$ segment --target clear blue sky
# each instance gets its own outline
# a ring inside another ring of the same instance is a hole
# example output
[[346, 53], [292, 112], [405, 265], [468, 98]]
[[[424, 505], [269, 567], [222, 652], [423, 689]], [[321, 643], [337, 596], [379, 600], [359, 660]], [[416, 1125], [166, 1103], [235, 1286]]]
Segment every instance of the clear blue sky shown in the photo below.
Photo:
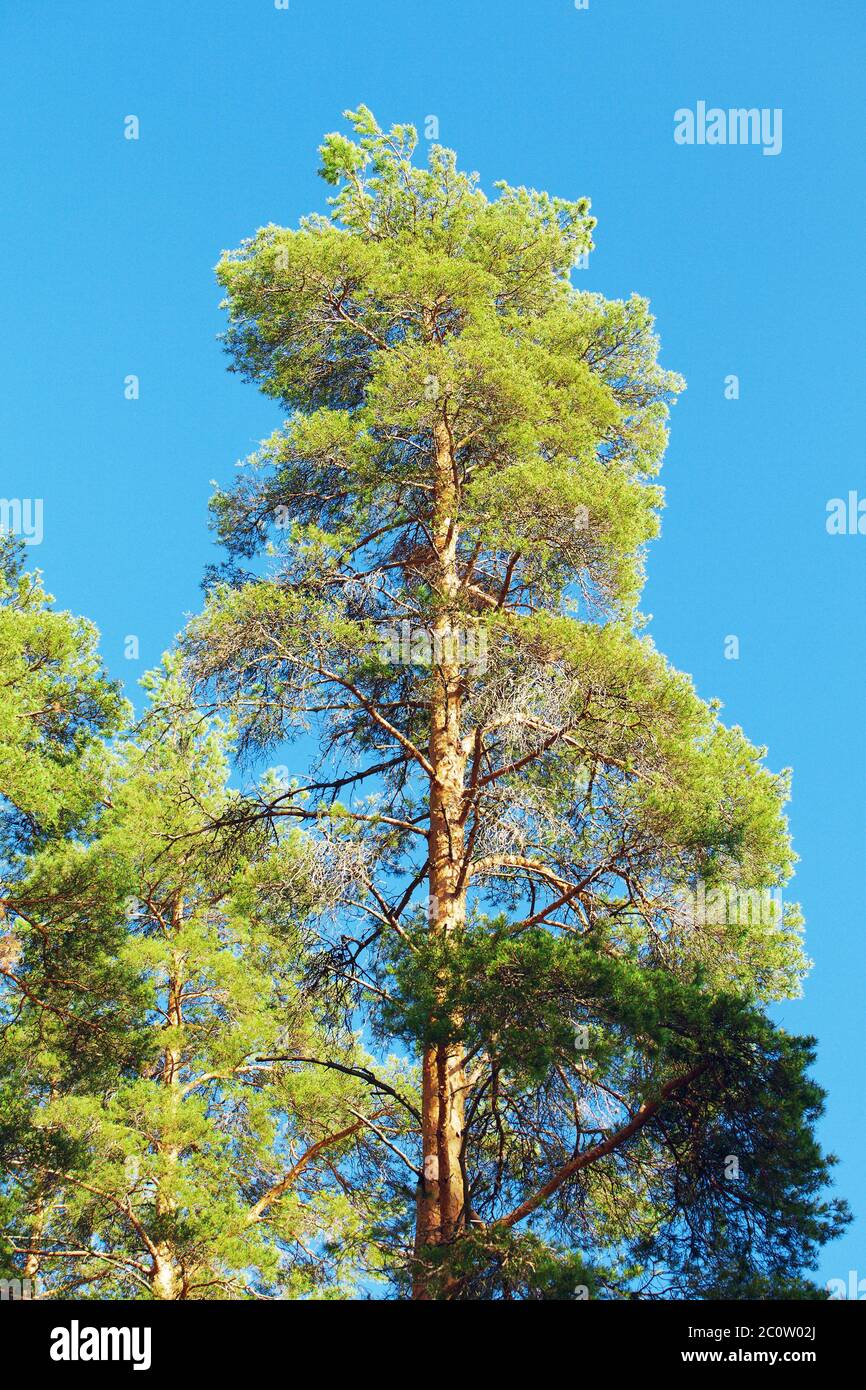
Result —
[[[29, 551], [61, 603], [96, 620], [110, 669], [133, 685], [200, 602], [199, 581], [213, 550], [205, 521], [210, 479], [229, 480], [236, 460], [278, 421], [275, 409], [225, 370], [213, 266], [221, 251], [270, 220], [290, 224], [325, 202], [315, 148], [346, 107], [366, 101], [383, 122], [439, 117], [440, 136], [489, 187], [498, 177], [592, 200], [599, 224], [586, 286], [617, 298], [638, 290], [653, 301], [666, 365], [683, 373], [690, 387], [673, 416], [663, 537], [651, 550], [645, 608], [656, 644], [768, 752], [772, 766], [795, 768], [792, 825], [801, 862], [793, 893], [805, 905], [814, 967], [804, 1000], [783, 1009], [785, 1024], [820, 1038], [819, 1078], [831, 1093], [823, 1140], [842, 1157], [837, 1186], [866, 1215], [864, 1043], [866, 722], [866, 536], [828, 536], [826, 501], [866, 487], [863, 239], [866, 222], [866, 13], [861, 0], [725, 0], [594, 0], [581, 12], [568, 0], [293, 0], [285, 12], [268, 0], [149, 0], [145, 3], [7, 4], [0, 20], [2, 169], [2, 497], [44, 498], [44, 542]], [[775, 158], [754, 147], [676, 145], [674, 111], [697, 105], [783, 109], [783, 149]], [[825, 1256], [822, 1277], [866, 1276], [863, 1217]], [[140, 637], [141, 661], [124, 660], [123, 637]], [[126, 375], [140, 376], [140, 400], [124, 400]], [[139, 116], [140, 140], [124, 140], [125, 116]], [[725, 400], [726, 375], [740, 376], [740, 400]], [[724, 638], [739, 636], [740, 660], [724, 659]]]

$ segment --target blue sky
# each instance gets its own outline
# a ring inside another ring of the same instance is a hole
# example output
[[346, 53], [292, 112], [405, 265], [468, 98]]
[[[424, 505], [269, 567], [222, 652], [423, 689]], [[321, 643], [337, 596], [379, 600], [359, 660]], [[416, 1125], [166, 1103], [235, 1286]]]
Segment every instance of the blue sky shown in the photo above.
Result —
[[[597, 247], [580, 283], [616, 298], [637, 291], [652, 299], [666, 365], [685, 375], [689, 388], [673, 415], [662, 539], [652, 547], [644, 605], [656, 644], [768, 752], [772, 767], [794, 767], [792, 826], [801, 861], [792, 894], [805, 905], [814, 967], [803, 999], [781, 1011], [787, 1027], [819, 1036], [818, 1078], [831, 1092], [822, 1140], [841, 1156], [837, 1187], [866, 1215], [863, 1031], [866, 732], [862, 714], [866, 651], [866, 536], [827, 534], [827, 501], [866, 491], [863, 243], [866, 15], [860, 0], [729, 0], [721, 6], [674, 0], [517, 0], [291, 0], [285, 12], [268, 0], [153, 0], [134, 6], [99, 0], [75, 6], [32, 0], [3, 8], [0, 39], [6, 73], [0, 98], [2, 287], [7, 325], [0, 348], [0, 496], [44, 499], [44, 541], [29, 551], [61, 603], [98, 623], [109, 668], [132, 686], [199, 604], [202, 569], [215, 555], [207, 529], [209, 479], [230, 480], [234, 463], [279, 421], [275, 408], [227, 372], [216, 338], [222, 323], [212, 269], [221, 251], [271, 220], [288, 224], [325, 203], [315, 148], [346, 107], [367, 102], [382, 121], [439, 119], [440, 138], [490, 187], [497, 177], [593, 200]], [[707, 106], [782, 109], [782, 151], [767, 157], [758, 146], [677, 145], [673, 113]], [[866, 1276], [863, 1219], [824, 1255], [822, 1277]], [[140, 661], [124, 659], [124, 637], [139, 637]], [[140, 139], [124, 139], [126, 116], [139, 117]], [[139, 400], [124, 399], [124, 379], [139, 377]], [[725, 399], [725, 377], [739, 376], [739, 400]], [[725, 659], [725, 638], [739, 637], [739, 659]]]

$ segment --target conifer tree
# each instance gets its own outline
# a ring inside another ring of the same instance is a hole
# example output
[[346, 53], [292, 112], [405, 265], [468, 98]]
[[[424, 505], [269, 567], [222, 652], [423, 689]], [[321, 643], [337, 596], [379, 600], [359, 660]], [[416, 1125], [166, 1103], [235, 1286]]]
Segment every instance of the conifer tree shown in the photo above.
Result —
[[783, 811], [789, 782], [652, 647], [636, 611], [646, 544], [656, 533], [667, 413], [682, 383], [661, 365], [646, 301], [609, 301], [572, 284], [574, 262], [593, 245], [589, 205], [499, 183], [491, 200], [448, 150], [432, 145], [426, 168], [413, 163], [416, 133], [405, 124], [384, 133], [365, 106], [349, 115], [355, 137], [327, 136], [320, 171], [336, 189], [331, 214], [306, 217], [295, 231], [270, 224], [221, 261], [231, 366], [285, 408], [288, 419], [249, 460], [236, 487], [214, 498], [216, 524], [230, 556], [186, 642], [189, 666], [215, 706], [230, 710], [251, 755], [312, 730], [322, 754], [306, 778], [233, 807], [214, 826], [295, 823], [356, 846], [354, 882], [340, 894], [344, 916], [320, 951], [322, 988], [342, 993], [385, 1049], [398, 1039], [420, 1068], [415, 1204], [391, 1230], [406, 1256], [393, 1270], [421, 1299], [490, 1297], [804, 1295], [816, 1249], [846, 1217], [822, 1192], [829, 1169], [811, 1134], [822, 1096], [807, 1075], [812, 1045], [771, 1026], [763, 1006], [796, 993], [804, 971], [798, 910], [778, 903], [794, 864]]
[[[33, 906], [26, 887], [34, 854], [48, 865], [61, 847], [85, 846], [98, 818], [106, 759], [106, 742], [121, 726], [128, 712], [116, 686], [105, 678], [97, 649], [97, 632], [89, 622], [55, 609], [38, 573], [24, 571], [22, 545], [12, 536], [0, 536], [0, 1263], [11, 1277], [33, 1277], [33, 1261], [12, 1261], [5, 1235], [7, 1215], [33, 1229], [41, 1225], [46, 1187], [34, 1169], [12, 1180], [5, 1159], [36, 1156], [27, 1138], [28, 1094], [32, 1080], [33, 1048], [46, 1044], [46, 1033], [62, 1038], [69, 1069], [80, 1076], [99, 1063], [96, 1031], [87, 1018], [93, 991], [106, 985], [105, 942], [92, 932], [70, 941], [58, 972], [49, 967], [47, 941], [38, 937], [28, 945], [28, 914]], [[40, 886], [40, 914], [50, 914], [57, 887], [47, 873]], [[39, 1022], [36, 1031], [20, 1027], [25, 1015]]]
[[[334, 863], [297, 828], [277, 838], [252, 824], [239, 834], [201, 836], [201, 828], [224, 815], [234, 796], [227, 786], [229, 731], [204, 722], [170, 661], [145, 683], [155, 703], [136, 731], [117, 742], [104, 778], [104, 812], [88, 845], [67, 837], [33, 856], [20, 889], [16, 919], [24, 947], [20, 979], [26, 1001], [7, 1015], [5, 1055], [27, 1059], [16, 1068], [17, 1122], [5, 1135], [8, 1258], [37, 1285], [39, 1297], [195, 1299], [346, 1296], [361, 1268], [371, 1271], [370, 1229], [381, 1216], [378, 1175], [370, 1156], [370, 1140], [380, 1146], [408, 1103], [397, 1088], [374, 1097], [355, 1073], [367, 1060], [355, 1037], [315, 1016], [304, 989], [305, 923], [312, 902], [321, 913]], [[326, 1035], [331, 1068], [307, 1065], [309, 1051], [322, 1051]], [[78, 1001], [77, 1028], [70, 1013], [71, 990]], [[25, 1198], [39, 1192], [38, 1214]]]

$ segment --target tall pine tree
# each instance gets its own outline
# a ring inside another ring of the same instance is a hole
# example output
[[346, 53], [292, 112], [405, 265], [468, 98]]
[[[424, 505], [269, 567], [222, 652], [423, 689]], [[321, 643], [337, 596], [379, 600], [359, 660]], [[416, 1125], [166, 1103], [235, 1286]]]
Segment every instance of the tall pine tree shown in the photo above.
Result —
[[232, 711], [246, 749], [257, 754], [302, 731], [317, 736], [322, 756], [305, 779], [234, 807], [214, 825], [297, 823], [356, 845], [354, 881], [340, 895], [343, 917], [322, 945], [318, 976], [387, 1048], [397, 1039], [420, 1066], [421, 1116], [415, 1135], [418, 1190], [391, 1233], [405, 1254], [393, 1267], [418, 1298], [567, 1297], [577, 1292], [701, 1297], [803, 1294], [816, 1248], [844, 1219], [844, 1208], [821, 1194], [829, 1171], [811, 1133], [822, 1095], [807, 1077], [812, 1045], [771, 1027], [762, 1006], [797, 992], [804, 969], [798, 912], [778, 902], [793, 865], [783, 809], [789, 783], [641, 637], [636, 605], [646, 543], [656, 534], [667, 411], [682, 383], [661, 366], [646, 301], [612, 302], [573, 287], [571, 271], [593, 236], [588, 204], [500, 184], [492, 201], [440, 146], [418, 167], [410, 125], [383, 132], [365, 107], [349, 114], [356, 138], [326, 137], [321, 172], [336, 189], [330, 216], [310, 215], [296, 231], [269, 225], [221, 261], [232, 367], [285, 407], [289, 418], [250, 460], [236, 488], [215, 497], [216, 524], [231, 557], [186, 640], [190, 666], [215, 705]]

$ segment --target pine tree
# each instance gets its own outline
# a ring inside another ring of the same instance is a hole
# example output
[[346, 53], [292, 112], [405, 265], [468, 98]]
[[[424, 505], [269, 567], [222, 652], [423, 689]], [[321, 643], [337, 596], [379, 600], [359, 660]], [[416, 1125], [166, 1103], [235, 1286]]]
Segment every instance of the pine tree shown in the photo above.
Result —
[[[18, 1120], [6, 1136], [6, 1169], [12, 1173], [9, 1252], [38, 1284], [39, 1297], [195, 1299], [346, 1296], [362, 1266], [369, 1274], [371, 1226], [382, 1217], [369, 1141], [392, 1130], [401, 1108], [398, 1089], [375, 1100], [355, 1073], [367, 1059], [355, 1036], [314, 1014], [304, 989], [305, 925], [311, 904], [321, 911], [334, 863], [297, 828], [277, 837], [252, 824], [241, 832], [202, 836], [201, 829], [227, 813], [234, 795], [227, 786], [229, 732], [202, 720], [169, 658], [162, 671], [145, 681], [155, 703], [134, 733], [118, 741], [104, 779], [105, 810], [88, 845], [66, 839], [33, 856], [18, 899], [18, 926], [25, 946], [21, 984], [28, 996], [7, 1024], [7, 1049], [27, 1061], [17, 1068]], [[329, 1070], [306, 1064], [306, 1056], [326, 1046], [334, 1063]], [[81, 999], [78, 1031], [65, 1004], [70, 988]], [[39, 1218], [28, 1221], [25, 1193], [40, 1192]], [[44, 982], [38, 1001], [29, 986], [37, 976]]]
[[[24, 572], [22, 544], [9, 536], [0, 537], [0, 1160], [0, 1232], [15, 1220], [33, 1230], [42, 1228], [46, 1185], [29, 1163], [38, 1156], [29, 1132], [27, 1095], [31, 1087], [35, 1049], [51, 1046], [46, 1035], [63, 1036], [68, 1070], [80, 1077], [100, 1064], [97, 1026], [87, 1017], [92, 993], [105, 986], [106, 942], [97, 931], [88, 931], [68, 942], [63, 961], [50, 965], [48, 942], [38, 935], [28, 940], [28, 916], [33, 906], [27, 884], [35, 854], [48, 866], [64, 848], [74, 853], [88, 841], [99, 814], [108, 740], [121, 726], [128, 712], [116, 686], [105, 678], [97, 649], [97, 633], [91, 623], [55, 609], [38, 572]], [[6, 1237], [0, 1233], [0, 1266], [13, 1278], [34, 1278], [33, 1260], [12, 1260]], [[56, 886], [47, 872], [38, 887], [40, 917], [49, 917], [56, 902]], [[25, 1161], [13, 1179], [7, 1161]], [[79, 878], [78, 895], [88, 893]]]
[[250, 459], [237, 487], [214, 498], [215, 523], [230, 555], [186, 641], [189, 666], [215, 706], [231, 711], [250, 755], [312, 729], [322, 753], [306, 780], [263, 791], [216, 824], [295, 822], [354, 843], [357, 863], [339, 924], [321, 951], [321, 979], [345, 994], [384, 1048], [398, 1040], [421, 1069], [414, 1227], [393, 1277], [411, 1276], [417, 1298], [717, 1295], [719, 1288], [793, 1290], [846, 1213], [821, 1194], [829, 1170], [811, 1135], [822, 1094], [807, 1078], [812, 1045], [771, 1027], [762, 1007], [797, 992], [804, 970], [798, 910], [778, 902], [794, 863], [783, 812], [789, 782], [653, 649], [636, 610], [646, 544], [656, 533], [667, 412], [683, 383], [662, 367], [646, 301], [611, 301], [573, 287], [571, 268], [593, 242], [589, 205], [499, 183], [491, 201], [445, 148], [431, 146], [427, 168], [413, 163], [416, 133], [405, 124], [384, 133], [364, 106], [349, 115], [356, 137], [327, 136], [320, 171], [336, 189], [330, 216], [308, 216], [296, 231], [270, 225], [221, 260], [231, 366], [287, 409], [287, 420]]

